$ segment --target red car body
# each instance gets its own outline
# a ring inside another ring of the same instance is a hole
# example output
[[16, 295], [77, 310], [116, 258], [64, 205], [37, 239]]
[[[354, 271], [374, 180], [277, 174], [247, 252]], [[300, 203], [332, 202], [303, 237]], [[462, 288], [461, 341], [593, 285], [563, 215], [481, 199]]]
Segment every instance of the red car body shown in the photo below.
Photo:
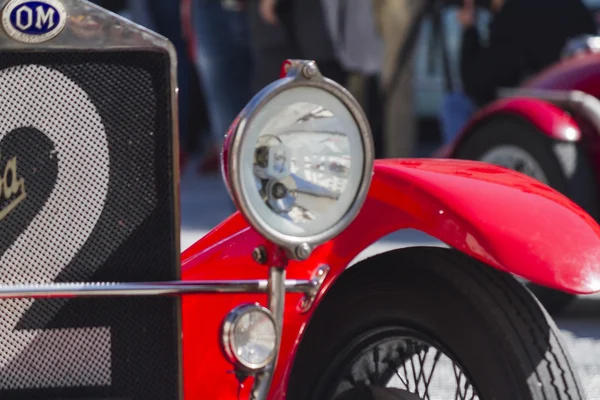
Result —
[[[359, 253], [387, 234], [403, 229], [417, 229], [434, 237], [454, 248], [499, 269], [519, 275], [533, 282], [573, 293], [591, 293], [600, 290], [600, 228], [590, 216], [564, 196], [530, 178], [503, 168], [472, 161], [412, 159], [377, 161], [368, 198], [359, 215], [341, 235], [317, 248], [306, 262], [290, 262], [287, 272], [288, 279], [305, 279], [322, 264], [328, 264], [331, 269], [310, 312], [303, 313], [297, 309], [302, 294], [287, 294], [281, 350], [270, 395], [274, 399], [285, 398], [287, 382], [302, 335], [320, 300]], [[267, 295], [216, 295], [184, 296], [182, 302], [184, 385], [185, 398], [238, 399], [239, 384], [231, 366], [220, 350], [218, 334], [223, 318], [232, 307], [245, 302], [266, 303]], [[264, 276], [267, 268], [252, 261], [252, 250], [267, 241], [252, 229], [238, 212], [182, 253], [182, 280], [252, 279]], [[252, 385], [248, 382], [244, 387], [248, 391]]]

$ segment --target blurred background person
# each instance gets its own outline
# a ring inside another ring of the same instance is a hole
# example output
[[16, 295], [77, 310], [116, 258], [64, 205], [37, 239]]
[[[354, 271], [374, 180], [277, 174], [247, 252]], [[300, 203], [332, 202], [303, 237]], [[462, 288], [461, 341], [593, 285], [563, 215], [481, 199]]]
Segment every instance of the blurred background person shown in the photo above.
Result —
[[[153, 0], [124, 0], [126, 7], [124, 13], [125, 17], [140, 25], [141, 25], [155, 32], [157, 31], [157, 27], [152, 16], [148, 6], [148, 2]], [[114, 0], [107, 0], [110, 1], [116, 1]]]
[[183, 36], [181, 12], [178, 2], [170, 0], [169, 1], [159, 0], [145, 0], [147, 11], [153, 23], [156, 32], [164, 36], [170, 40], [175, 47], [178, 57], [177, 73], [179, 90], [178, 94], [179, 116], [180, 167], [183, 170], [187, 164], [188, 154], [185, 144], [187, 144], [190, 131], [189, 117], [190, 113], [190, 93], [191, 83], [190, 74], [193, 66], [190, 60], [187, 56], [187, 45]]
[[[192, 63], [186, 48], [187, 44], [183, 36], [180, 8], [177, 2], [157, 0], [94, 0], [95, 3], [113, 12], [118, 13], [138, 24], [139, 24], [164, 36], [172, 42], [176, 50], [178, 58], [178, 81], [179, 129], [180, 163], [181, 170], [185, 168], [191, 144], [195, 138], [195, 133], [201, 131], [206, 123], [202, 118], [204, 115], [203, 111], [202, 92], [195, 76]], [[190, 105], [192, 101], [197, 109], [192, 122], [190, 116]]]
[[383, 53], [383, 43], [376, 29], [373, 15], [372, 0], [249, 0], [249, 12], [252, 35], [252, 47], [256, 65], [252, 90], [257, 91], [279, 77], [282, 62], [288, 58], [314, 59], [323, 75], [348, 88], [365, 110], [370, 122], [374, 136], [377, 156], [382, 154], [383, 144], [381, 131], [382, 109], [381, 97], [378, 89]]
[[379, 89], [383, 58], [384, 43], [376, 27], [372, 0], [324, 0], [322, 3], [326, 22], [332, 39], [333, 46], [336, 56], [342, 67], [348, 74], [346, 81], [347, 88], [362, 106], [369, 120], [374, 140], [376, 157], [381, 158], [384, 154], [384, 144], [382, 127], [384, 100]]
[[416, 150], [418, 130], [414, 104], [413, 71], [414, 45], [407, 46], [410, 42], [415, 42], [410, 36], [418, 32], [415, 28], [416, 21], [420, 21], [420, 17], [432, 0], [373, 0], [374, 11], [376, 26], [383, 40], [384, 48], [383, 60], [380, 84], [384, 99], [383, 129], [384, 135], [384, 157], [409, 157], [414, 156]]
[[345, 86], [347, 79], [347, 73], [338, 60], [322, 3], [330, 0], [247, 0], [252, 41], [252, 52], [255, 63], [255, 68], [252, 83], [252, 88], [255, 92], [279, 78], [282, 63], [288, 58], [305, 59], [315, 60], [323, 75]]
[[182, 14], [187, 20], [183, 26], [195, 44], [193, 52], [203, 89], [210, 123], [211, 135], [208, 149], [204, 154], [199, 166], [199, 173], [212, 173], [220, 171], [220, 152], [223, 138], [229, 126], [251, 97], [251, 81], [254, 68], [250, 47], [250, 38], [245, 1], [235, 0], [182, 0]]
[[497, 90], [504, 87], [515, 87], [527, 77], [538, 72], [560, 59], [560, 54], [568, 39], [581, 34], [597, 34], [597, 27], [593, 16], [580, 0], [489, 0], [489, 7], [494, 15], [489, 27], [488, 46], [482, 46], [478, 30], [475, 25], [476, 15], [476, 7], [475, 0], [465, 0], [458, 17], [463, 29], [463, 34], [460, 67], [463, 92], [453, 93], [446, 99], [442, 112], [442, 125], [443, 137], [446, 143], [452, 141], [474, 112], [480, 107], [495, 99]]

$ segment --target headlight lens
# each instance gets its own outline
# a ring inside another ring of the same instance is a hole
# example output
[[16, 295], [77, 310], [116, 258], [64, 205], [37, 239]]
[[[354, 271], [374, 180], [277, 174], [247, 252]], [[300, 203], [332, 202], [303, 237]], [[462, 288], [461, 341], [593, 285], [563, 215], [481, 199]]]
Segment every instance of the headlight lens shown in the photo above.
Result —
[[346, 228], [359, 211], [366, 197], [373, 168], [373, 145], [370, 129], [364, 113], [354, 98], [342, 87], [318, 74], [309, 79], [291, 71], [287, 77], [273, 83], [255, 96], [229, 131], [224, 152], [226, 176], [233, 197], [244, 216], [257, 231], [272, 242], [290, 250], [295, 250], [306, 245], [314, 247], [333, 238]]
[[352, 205], [362, 182], [364, 159], [363, 145], [358, 127], [351, 113], [340, 100], [323, 89], [312, 87], [296, 87], [278, 94], [257, 113], [255, 118], [247, 125], [247, 142], [255, 144], [246, 146], [240, 155], [240, 164], [249, 167], [242, 169], [241, 193], [248, 201], [248, 206], [267, 226], [284, 235], [304, 239], [322, 234], [337, 224], [344, 216]]
[[268, 365], [274, 356], [277, 342], [277, 334], [274, 320], [269, 310], [257, 304], [249, 304], [237, 308], [231, 311], [225, 319], [223, 326], [223, 346], [226, 355], [231, 362], [245, 369], [253, 371], [261, 369]]

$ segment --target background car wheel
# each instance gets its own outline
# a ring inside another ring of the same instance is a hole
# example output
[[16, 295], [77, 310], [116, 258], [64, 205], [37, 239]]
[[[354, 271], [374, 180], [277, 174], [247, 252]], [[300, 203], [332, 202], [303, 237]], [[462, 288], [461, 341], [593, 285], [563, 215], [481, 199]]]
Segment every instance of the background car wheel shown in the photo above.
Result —
[[[577, 143], [564, 142], [551, 139], [527, 121], [517, 116], [504, 115], [491, 118], [483, 123], [474, 130], [456, 152], [456, 158], [482, 161], [503, 166], [526, 174], [552, 187], [573, 200], [598, 221], [599, 213], [597, 187], [591, 166]], [[528, 283], [529, 287], [551, 314], [555, 314], [567, 307], [577, 296]]]
[[366, 386], [384, 388], [394, 386], [404, 394], [411, 393], [418, 398], [527, 399], [582, 399], [584, 395], [554, 322], [527, 289], [508, 274], [494, 269], [453, 250], [440, 248], [409, 248], [382, 254], [355, 265], [340, 277], [318, 306], [301, 341], [292, 370], [287, 390], [287, 398], [291, 400], [314, 400], [344, 398], [348, 390], [357, 392]]

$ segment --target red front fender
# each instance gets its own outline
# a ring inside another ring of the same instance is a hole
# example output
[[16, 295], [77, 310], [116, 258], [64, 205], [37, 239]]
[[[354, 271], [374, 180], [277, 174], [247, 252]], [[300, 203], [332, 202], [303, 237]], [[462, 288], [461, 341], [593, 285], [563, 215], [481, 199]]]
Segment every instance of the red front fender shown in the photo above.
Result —
[[[318, 298], [322, 296], [358, 253], [380, 238], [399, 229], [414, 228], [433, 236], [457, 249], [497, 268], [517, 274], [536, 283], [575, 293], [590, 293], [600, 290], [600, 228], [586, 213], [564, 196], [532, 179], [504, 168], [476, 162], [455, 160], [377, 160], [368, 199], [359, 215], [346, 231], [333, 240], [319, 247], [306, 262], [292, 262], [287, 270], [290, 279], [306, 279], [318, 265], [325, 263], [332, 267]], [[226, 373], [231, 369], [215, 344], [223, 317], [234, 306], [247, 301], [265, 302], [265, 296], [234, 295], [186, 296], [183, 301], [185, 398], [237, 398], [237, 383], [233, 375]], [[183, 256], [183, 279], [241, 279], [265, 277], [266, 270], [252, 261], [251, 249], [264, 242], [237, 213], [185, 252]], [[287, 378], [298, 342], [311, 313], [303, 314], [296, 309], [301, 295], [288, 294], [286, 298], [285, 323], [280, 357], [273, 385], [272, 398], [284, 397]]]
[[[536, 283], [575, 293], [591, 293], [600, 290], [600, 228], [588, 214], [563, 195], [533, 179], [507, 169], [473, 161], [447, 160], [392, 160], [379, 163], [369, 199], [378, 201], [404, 215], [404, 220], [412, 219], [411, 227], [422, 231], [469, 255], [500, 269], [519, 275]], [[393, 231], [395, 224], [386, 212], [386, 218], [378, 228]], [[357, 218], [356, 225], [360, 224], [368, 210]], [[344, 235], [353, 235], [350, 229]]]

